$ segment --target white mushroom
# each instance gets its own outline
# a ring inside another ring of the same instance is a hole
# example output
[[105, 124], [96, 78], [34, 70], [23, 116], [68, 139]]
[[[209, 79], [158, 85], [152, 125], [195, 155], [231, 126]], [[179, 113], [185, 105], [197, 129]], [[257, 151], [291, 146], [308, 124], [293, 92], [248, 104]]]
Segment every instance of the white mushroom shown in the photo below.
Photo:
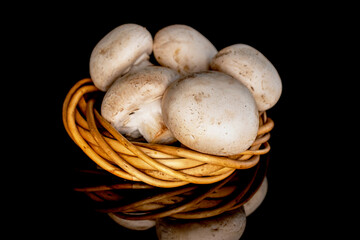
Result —
[[167, 218], [158, 219], [156, 222], [156, 229], [157, 235], [160, 240], [180, 240], [184, 239], [189, 240], [238, 240], [242, 235], [245, 229], [246, 223], [246, 218], [245, 213], [242, 207], [228, 212], [225, 212], [217, 216], [209, 218], [202, 219], [188, 220], [182, 220]]
[[244, 208], [246, 215], [247, 216], [248, 216], [256, 210], [261, 204], [265, 198], [266, 194], [267, 194], [268, 184], [267, 177], [265, 177], [262, 183], [256, 193], [244, 204]]
[[200, 33], [198, 31], [187, 25], [176, 24], [165, 27], [156, 33], [154, 39], [153, 51], [157, 62], [164, 66], [166, 66], [178, 71], [179, 73], [184, 74], [195, 72], [208, 70], [211, 60], [217, 51], [211, 42]]
[[258, 107], [259, 111], [263, 111], [269, 109], [275, 105], [279, 99], [282, 91], [282, 83], [279, 75], [277, 71], [270, 61], [260, 52], [252, 47], [244, 44], [236, 44], [227, 47], [219, 51], [213, 59], [211, 63], [211, 68], [225, 73], [230, 75], [242, 82], [250, 90], [254, 97]]
[[121, 133], [132, 138], [136, 138], [143, 136], [148, 142], [157, 143], [170, 143], [175, 141], [173, 136], [163, 123], [161, 109], [161, 99], [164, 92], [169, 84], [180, 76], [178, 73], [171, 69], [159, 66], [148, 66], [138, 71], [129, 73], [124, 76], [117, 79], [110, 88], [105, 95], [101, 107], [101, 115], [107, 120]]
[[129, 220], [118, 217], [116, 214], [112, 213], [108, 213], [109, 217], [113, 220], [118, 224], [126, 228], [133, 230], [139, 230], [137, 231], [147, 230], [155, 226], [156, 225], [156, 221], [154, 220]]
[[241, 153], [249, 148], [256, 138], [259, 125], [258, 112], [255, 101], [247, 88], [241, 83], [232, 77], [223, 73], [214, 71], [203, 72], [191, 74], [172, 83], [165, 92], [162, 101], [162, 108], [163, 118], [166, 125], [177, 139], [186, 146], [197, 151], [209, 154], [220, 155], [232, 155]]
[[114, 81], [118, 77], [123, 75], [129, 71], [134, 66], [145, 65], [149, 65], [149, 56], [152, 52], [153, 39], [149, 31], [143, 27], [136, 24], [124, 24], [114, 29], [99, 41], [91, 53], [90, 62], [90, 74], [95, 86], [101, 90], [106, 91]]

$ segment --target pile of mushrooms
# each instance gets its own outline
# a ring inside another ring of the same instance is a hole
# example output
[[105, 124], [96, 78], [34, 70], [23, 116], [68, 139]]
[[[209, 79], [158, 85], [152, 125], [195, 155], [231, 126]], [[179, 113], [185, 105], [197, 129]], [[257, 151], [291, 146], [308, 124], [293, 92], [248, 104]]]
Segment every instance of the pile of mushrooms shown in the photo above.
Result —
[[[259, 112], [268, 110], [276, 104], [280, 97], [282, 89], [281, 80], [275, 68], [265, 56], [250, 46], [243, 44], [235, 44], [218, 51], [209, 40], [196, 30], [189, 26], [176, 24], [168, 26], [158, 31], [153, 38], [150, 32], [145, 28], [136, 24], [123, 24], [113, 30], [100, 40], [93, 50], [90, 59], [90, 74], [95, 86], [106, 93], [103, 99], [101, 107], [101, 115], [115, 127], [122, 134], [131, 139], [142, 137], [148, 142], [153, 143], [169, 144], [178, 141], [187, 147], [203, 153], [224, 156], [239, 154], [249, 148], [255, 139], [259, 125]], [[152, 53], [159, 65], [152, 64], [149, 60]]]
[[[189, 26], [177, 24], [168, 26], [158, 31], [153, 38], [148, 29], [136, 24], [123, 24], [114, 29], [101, 39], [93, 50], [90, 59], [90, 74], [95, 86], [105, 93], [101, 106], [101, 115], [108, 121], [122, 134], [130, 139], [144, 138], [149, 143], [171, 144], [177, 141], [189, 148], [203, 153], [223, 156], [236, 155], [248, 149], [255, 140], [259, 126], [259, 113], [272, 108], [279, 100], [282, 90], [282, 84], [278, 72], [268, 59], [257, 50], [247, 44], [234, 44], [218, 51], [212, 43], [198, 31]], [[158, 233], [160, 239], [170, 239], [163, 234]], [[152, 53], [157, 63], [149, 62]], [[159, 226], [165, 226], [168, 230], [168, 224], [163, 222]], [[245, 214], [233, 213], [238, 217]]]

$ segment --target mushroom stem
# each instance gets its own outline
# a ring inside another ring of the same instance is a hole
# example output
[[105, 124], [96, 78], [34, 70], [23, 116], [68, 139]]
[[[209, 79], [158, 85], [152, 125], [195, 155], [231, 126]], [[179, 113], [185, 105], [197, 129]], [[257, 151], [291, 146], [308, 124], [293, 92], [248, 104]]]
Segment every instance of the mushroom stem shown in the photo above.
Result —
[[135, 113], [140, 122], [138, 122], [139, 126], [138, 129], [141, 135], [145, 138], [147, 142], [152, 143], [166, 143], [168, 144], [177, 141], [172, 134], [165, 125], [162, 120], [162, 116], [160, 104], [160, 99], [157, 100], [146, 105], [141, 109]]
[[134, 63], [134, 65], [127, 67], [129, 68], [124, 71], [124, 74], [129, 73], [129, 72], [132, 73], [136, 72], [148, 66], [153, 66], [153, 65], [149, 60], [149, 55], [145, 54], [141, 55], [143, 56], [138, 57], [140, 58]]
[[157, 143], [171, 143], [175, 141], [163, 122], [161, 106], [161, 99], [165, 90], [170, 83], [180, 77], [180, 74], [169, 68], [157, 66], [149, 66], [149, 62], [146, 57], [137, 64], [137, 69], [132, 69], [126, 75], [119, 78], [115, 81], [104, 96], [101, 107], [101, 115], [108, 121], [121, 133], [132, 138], [136, 138], [143, 136], [148, 142]]

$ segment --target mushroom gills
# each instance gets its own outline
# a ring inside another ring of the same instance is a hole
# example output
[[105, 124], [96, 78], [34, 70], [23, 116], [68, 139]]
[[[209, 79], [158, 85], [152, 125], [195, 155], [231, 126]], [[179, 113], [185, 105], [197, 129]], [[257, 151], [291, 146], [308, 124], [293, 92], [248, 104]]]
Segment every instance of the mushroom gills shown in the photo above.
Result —
[[143, 136], [147, 142], [152, 143], [164, 143], [168, 144], [177, 141], [169, 130], [164, 124], [162, 120], [162, 116], [161, 109], [160, 105], [161, 99], [156, 100], [143, 105], [140, 109], [136, 109], [129, 113], [128, 119], [125, 120], [121, 126], [114, 126], [117, 130], [128, 137], [135, 139]]

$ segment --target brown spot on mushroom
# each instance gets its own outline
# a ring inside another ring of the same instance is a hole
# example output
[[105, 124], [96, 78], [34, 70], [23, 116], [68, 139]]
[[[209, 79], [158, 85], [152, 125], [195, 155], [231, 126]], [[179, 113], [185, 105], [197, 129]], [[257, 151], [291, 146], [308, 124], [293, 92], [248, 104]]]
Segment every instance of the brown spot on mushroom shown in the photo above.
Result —
[[261, 98], [265, 103], [266, 101], [264, 94], [261, 94]]
[[202, 98], [200, 94], [196, 94], [196, 96], [194, 93], [194, 98], [197, 103], [200, 103], [202, 100]]
[[174, 53], [174, 56], [178, 56], [180, 51], [180, 48], [177, 48]]
[[188, 72], [190, 69], [190, 67], [186, 64], [185, 66], [184, 64], [184, 68], [183, 66], [184, 71]]
[[180, 61], [181, 61], [181, 57], [179, 55], [180, 50], [178, 47], [174, 52], [173, 57], [175, 62], [179, 65], [178, 68], [180, 70], [181, 70]]
[[209, 94], [205, 95], [204, 92], [200, 92], [196, 94], [193, 94], [194, 99], [197, 103], [201, 103], [203, 99], [203, 98], [207, 98], [211, 96]]
[[108, 52], [109, 48], [108, 47], [106, 48], [102, 48], [99, 52], [99, 54], [104, 55]]

